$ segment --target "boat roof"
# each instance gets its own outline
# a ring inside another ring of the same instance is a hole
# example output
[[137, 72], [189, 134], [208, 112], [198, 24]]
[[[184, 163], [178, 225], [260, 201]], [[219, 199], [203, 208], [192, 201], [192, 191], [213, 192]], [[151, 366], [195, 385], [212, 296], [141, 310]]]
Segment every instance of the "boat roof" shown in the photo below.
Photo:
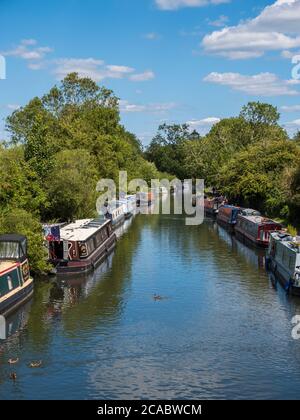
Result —
[[102, 218], [96, 219], [86, 219], [78, 220], [72, 223], [66, 225], [60, 229], [60, 234], [61, 240], [78, 241], [85, 241], [106, 225], [110, 223], [110, 221], [106, 219]]
[[27, 239], [26, 238], [24, 235], [16, 234], [2, 234], [4, 235], [0, 235], [0, 242], [22, 242]]
[[19, 265], [16, 261], [0, 261], [0, 275], [2, 275], [6, 272]]
[[239, 215], [239, 216], [255, 224], [264, 225], [275, 225], [273, 224], [280, 226], [280, 223], [265, 217], [256, 215], [246, 215], [243, 213]]
[[293, 237], [289, 234], [286, 232], [272, 232], [271, 235], [276, 241], [280, 242], [280, 243], [296, 253], [299, 253], [300, 249], [300, 237]]
[[108, 202], [108, 209], [110, 210], [114, 210], [119, 208], [123, 206], [124, 206], [125, 200], [118, 200], [114, 201]]
[[220, 209], [225, 208], [234, 209], [241, 210], [241, 208], [237, 206], [231, 205], [222, 205], [224, 206], [220, 207]]

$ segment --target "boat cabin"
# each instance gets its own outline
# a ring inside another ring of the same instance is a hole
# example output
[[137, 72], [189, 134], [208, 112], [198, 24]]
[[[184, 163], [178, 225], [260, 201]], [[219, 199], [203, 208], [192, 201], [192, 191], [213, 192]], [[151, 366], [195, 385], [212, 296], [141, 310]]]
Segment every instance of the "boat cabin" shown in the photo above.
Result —
[[27, 240], [25, 236], [14, 234], [0, 235], [0, 314], [9, 307], [13, 306], [20, 299], [20, 295], [23, 295], [27, 293], [28, 286], [30, 285], [30, 293], [32, 289], [32, 280], [30, 277], [30, 273], [27, 255]]
[[124, 222], [125, 216], [127, 209], [127, 207], [123, 201], [110, 201], [112, 202], [108, 202], [108, 204], [106, 208], [106, 213], [105, 215], [106, 219], [110, 220], [113, 226], [115, 226], [119, 224]]

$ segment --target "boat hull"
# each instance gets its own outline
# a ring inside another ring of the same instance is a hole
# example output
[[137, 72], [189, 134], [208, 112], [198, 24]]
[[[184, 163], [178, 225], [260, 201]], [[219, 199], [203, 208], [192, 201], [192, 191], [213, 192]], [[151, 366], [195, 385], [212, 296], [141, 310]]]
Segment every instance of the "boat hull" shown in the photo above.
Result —
[[284, 289], [285, 290], [291, 295], [300, 297], [300, 287], [296, 287], [290, 284], [290, 281], [291, 277], [287, 270], [271, 256], [269, 254], [268, 258], [267, 269], [268, 271], [273, 273], [275, 277], [279, 282]]
[[94, 251], [88, 258], [80, 260], [72, 261], [60, 262], [56, 267], [56, 276], [78, 275], [87, 274], [91, 272], [107, 258], [115, 248], [116, 244], [116, 235], [114, 234], [108, 238], [108, 239], [103, 245]]
[[235, 232], [235, 227], [236, 223], [231, 223], [227, 222], [224, 220], [217, 217], [217, 223], [222, 227], [228, 231], [230, 233], [234, 234]]
[[5, 301], [0, 302], [0, 314], [5, 317], [9, 316], [11, 314], [15, 311], [32, 297], [34, 289], [33, 279], [30, 278], [23, 286], [15, 291], [12, 292], [8, 297], [3, 300]]
[[258, 239], [253, 237], [247, 233], [245, 232], [243, 232], [236, 227], [235, 228], [235, 233], [237, 238], [241, 241], [247, 244], [247, 243], [259, 248], [267, 248], [269, 244], [269, 242], [265, 241], [258, 240]]

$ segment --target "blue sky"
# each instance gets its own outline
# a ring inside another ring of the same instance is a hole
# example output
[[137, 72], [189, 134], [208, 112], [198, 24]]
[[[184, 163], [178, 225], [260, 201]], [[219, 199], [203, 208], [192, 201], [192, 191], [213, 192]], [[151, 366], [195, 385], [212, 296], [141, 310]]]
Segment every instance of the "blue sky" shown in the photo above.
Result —
[[300, 80], [292, 77], [292, 58], [300, 54], [300, 0], [106, 0], [54, 0], [41, 2], [36, 0], [0, 0], [0, 54], [5, 57], [7, 69], [5, 80], [0, 80], [0, 138], [5, 138], [4, 118], [16, 108], [25, 104], [33, 97], [44, 93], [70, 71], [77, 71], [112, 89], [121, 100], [120, 106], [123, 124], [140, 138], [144, 144], [148, 144], [161, 122], [190, 122], [192, 127], [204, 133], [220, 118], [237, 115], [244, 104], [251, 100], [265, 101], [278, 106], [282, 114], [281, 121], [291, 133], [300, 127]]

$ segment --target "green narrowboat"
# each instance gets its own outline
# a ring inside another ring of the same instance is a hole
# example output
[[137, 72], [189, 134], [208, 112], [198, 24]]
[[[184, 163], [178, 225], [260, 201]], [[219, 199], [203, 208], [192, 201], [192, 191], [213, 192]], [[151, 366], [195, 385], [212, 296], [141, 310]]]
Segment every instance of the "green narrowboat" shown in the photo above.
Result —
[[33, 280], [30, 274], [29, 265], [27, 255], [27, 240], [25, 236], [14, 234], [9, 234], [5, 235], [0, 235], [0, 315], [7, 316], [10, 314], [31, 297], [33, 293]]

